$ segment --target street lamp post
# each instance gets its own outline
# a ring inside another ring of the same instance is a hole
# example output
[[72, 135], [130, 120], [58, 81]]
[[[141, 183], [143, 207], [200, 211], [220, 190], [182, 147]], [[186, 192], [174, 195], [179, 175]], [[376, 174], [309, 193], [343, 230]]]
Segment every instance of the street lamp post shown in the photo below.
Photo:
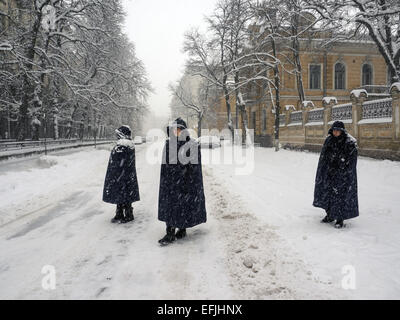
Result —
[[45, 155], [47, 155], [47, 125], [46, 112], [44, 112], [44, 141], [45, 151]]
[[96, 123], [97, 113], [95, 109], [94, 112], [94, 121], [93, 119], [94, 123], [94, 138], [95, 148], [97, 148], [97, 127]]
[[8, 110], [7, 108], [8, 112], [8, 133], [6, 138], [10, 139], [11, 137], [11, 131], [10, 127], [11, 129], [10, 121], [11, 123], [10, 116], [10, 105], [8, 105]]

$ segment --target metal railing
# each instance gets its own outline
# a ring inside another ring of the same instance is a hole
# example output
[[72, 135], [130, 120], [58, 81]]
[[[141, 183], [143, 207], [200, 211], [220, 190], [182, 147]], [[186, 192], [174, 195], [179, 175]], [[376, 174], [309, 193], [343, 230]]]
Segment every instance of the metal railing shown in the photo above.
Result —
[[387, 118], [391, 118], [392, 116], [392, 98], [387, 98], [389, 99], [374, 100], [365, 102], [362, 106], [362, 118], [360, 119], [370, 119]]
[[309, 123], [316, 122], [323, 122], [324, 118], [324, 109], [322, 108], [317, 108], [319, 109], [314, 109], [309, 111], [308, 114], [308, 119], [307, 119]]
[[303, 115], [302, 111], [295, 111], [297, 112], [292, 112], [290, 115], [290, 124], [301, 123], [303, 122]]
[[284, 126], [286, 123], [286, 115], [284, 114], [280, 114], [279, 118], [279, 122], [280, 126]]
[[6, 151], [26, 149], [51, 146], [57, 145], [74, 144], [92, 142], [96, 143], [96, 141], [100, 143], [106, 141], [110, 141], [110, 139], [86, 139], [82, 140], [78, 139], [68, 139], [50, 140], [42, 140], [36, 141], [30, 140], [22, 141], [4, 142], [0, 142], [0, 151]]
[[352, 118], [352, 103], [348, 103], [348, 104], [337, 105], [337, 106], [332, 107], [332, 112], [331, 119], [332, 121], [345, 120], [351, 120]]
[[355, 88], [359, 90], [362, 89], [366, 90], [369, 95], [390, 95], [390, 88], [389, 86], [381, 85], [365, 85], [358, 88]]

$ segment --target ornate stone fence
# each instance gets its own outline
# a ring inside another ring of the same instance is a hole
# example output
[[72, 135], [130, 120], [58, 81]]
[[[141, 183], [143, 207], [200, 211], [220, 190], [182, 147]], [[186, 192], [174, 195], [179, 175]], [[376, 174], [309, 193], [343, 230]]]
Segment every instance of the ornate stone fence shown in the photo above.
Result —
[[[393, 85], [390, 91], [390, 98], [373, 100], [369, 100], [366, 90], [354, 90], [350, 97], [351, 103], [341, 104], [336, 104], [336, 99], [323, 99], [323, 108], [315, 108], [310, 104], [298, 111], [288, 110], [281, 115], [280, 141], [283, 147], [305, 149], [319, 151], [333, 122], [339, 120], [344, 122], [348, 132], [357, 139], [361, 155], [384, 159], [400, 160], [400, 82]], [[282, 119], [286, 119], [285, 123]]]
[[345, 104], [337, 105], [332, 107], [331, 124], [335, 121], [341, 121], [349, 123], [349, 120], [351, 124], [352, 118], [352, 103], [347, 103], [349, 104]]

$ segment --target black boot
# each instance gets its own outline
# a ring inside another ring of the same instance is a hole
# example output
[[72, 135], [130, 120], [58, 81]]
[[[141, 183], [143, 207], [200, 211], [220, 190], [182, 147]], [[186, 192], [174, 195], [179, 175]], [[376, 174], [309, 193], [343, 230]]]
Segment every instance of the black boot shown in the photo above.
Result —
[[121, 223], [126, 223], [130, 222], [134, 220], [133, 209], [131, 204], [129, 204], [124, 206], [124, 211], [125, 215], [123, 219], [122, 218]]
[[181, 239], [185, 237], [186, 237], [187, 233], [186, 235], [186, 229], [178, 229], [178, 230], [175, 235], [177, 239]]
[[344, 223], [342, 219], [338, 219], [335, 224], [335, 228], [340, 229], [344, 227]]
[[123, 210], [123, 206], [121, 205], [117, 205], [116, 213], [115, 217], [111, 220], [111, 223], [119, 223], [124, 219]]
[[330, 223], [334, 221], [335, 220], [328, 215], [326, 215], [326, 216], [322, 221], [321, 219], [321, 223]]
[[167, 230], [167, 233], [163, 238], [159, 240], [159, 243], [162, 245], [167, 245], [172, 243], [176, 240], [175, 233], [175, 228], [171, 227], [167, 227], [166, 232]]

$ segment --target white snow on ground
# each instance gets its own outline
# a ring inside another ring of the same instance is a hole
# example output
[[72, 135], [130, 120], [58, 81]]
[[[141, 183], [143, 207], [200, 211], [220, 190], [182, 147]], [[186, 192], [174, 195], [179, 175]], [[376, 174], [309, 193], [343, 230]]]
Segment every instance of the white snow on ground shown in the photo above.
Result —
[[[46, 157], [0, 163], [0, 299], [299, 299], [400, 298], [400, 218], [399, 211], [400, 163], [359, 158], [359, 186], [361, 217], [347, 222], [346, 229], [339, 230], [319, 222], [325, 213], [311, 206], [318, 154], [283, 151], [276, 153], [271, 149], [255, 148], [255, 170], [251, 175], [235, 176], [234, 165], [204, 164], [204, 178], [208, 215], [208, 223], [189, 230], [187, 238], [167, 247], [160, 248], [156, 241], [164, 235], [164, 224], [156, 220], [160, 166], [146, 162], [146, 145], [137, 146], [137, 171], [142, 200], [134, 205], [135, 222], [125, 225], [114, 225], [109, 222], [114, 214], [114, 206], [101, 202], [103, 183], [110, 150], [87, 150], [76, 152], [65, 152]], [[55, 291], [43, 290], [41, 284], [44, 275], [40, 272], [45, 265], [52, 265], [56, 268], [57, 286]], [[356, 290], [344, 290], [341, 285], [343, 277], [342, 268], [351, 265], [356, 270]], [[202, 150], [204, 160], [221, 149]]]
[[[281, 280], [293, 281], [289, 287], [295, 290], [308, 290], [313, 283], [326, 284], [327, 298], [378, 299], [400, 299], [400, 214], [400, 162], [381, 161], [360, 157], [358, 165], [358, 171], [360, 214], [359, 218], [347, 221], [347, 227], [341, 231], [319, 222], [325, 214], [323, 210], [312, 207], [315, 176], [319, 155], [310, 153], [281, 150], [278, 154], [271, 149], [257, 148], [255, 152], [255, 169], [252, 175], [244, 176], [235, 176], [233, 166], [214, 165], [206, 171], [221, 184], [223, 190], [230, 190], [227, 202], [232, 203], [240, 201], [242, 207], [255, 221], [249, 229], [244, 222], [242, 230], [251, 238], [262, 223], [269, 225], [261, 228], [266, 234], [271, 233], [275, 236], [258, 246], [264, 250], [270, 246], [276, 250], [278, 260], [271, 259], [277, 264], [274, 269], [280, 273]], [[348, 270], [355, 270], [356, 290], [343, 290], [342, 281]], [[257, 250], [250, 250], [252, 255], [262, 262], [272, 258], [263, 254], [257, 254]], [[268, 284], [268, 277], [262, 276], [254, 284], [260, 288]], [[284, 271], [288, 263], [297, 264], [294, 270]], [[305, 271], [311, 281], [303, 281], [297, 277], [304, 276]], [[233, 205], [231, 215], [237, 215], [236, 210]], [[324, 292], [307, 292], [321, 296]]]
[[[234, 298], [225, 269], [223, 245], [217, 238], [218, 230], [215, 220], [211, 217], [206, 225], [191, 230], [185, 242], [179, 242], [170, 247], [161, 248], [157, 242], [165, 233], [165, 225], [157, 220], [157, 206], [160, 165], [151, 166], [145, 160], [144, 146], [138, 146], [136, 151], [138, 179], [142, 201], [134, 205], [135, 222], [127, 225], [112, 225], [109, 220], [115, 215], [115, 207], [101, 202], [104, 179], [110, 151], [104, 150], [75, 152], [67, 155], [43, 157], [34, 164], [25, 164], [21, 161], [6, 163], [2, 161], [0, 172], [0, 215], [2, 219], [0, 223], [0, 299], [187, 299], [202, 298], [207, 299]], [[53, 291], [42, 290], [42, 267], [50, 264], [56, 268], [57, 289]]]

